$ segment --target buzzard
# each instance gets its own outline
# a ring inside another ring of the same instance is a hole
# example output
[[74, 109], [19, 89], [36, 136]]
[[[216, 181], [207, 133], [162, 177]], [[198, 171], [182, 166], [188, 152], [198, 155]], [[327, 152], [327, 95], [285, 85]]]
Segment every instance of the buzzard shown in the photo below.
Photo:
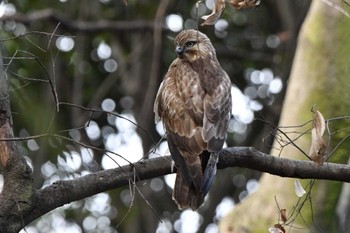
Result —
[[172, 62], [158, 91], [154, 105], [155, 118], [156, 122], [162, 120], [167, 136], [168, 146], [173, 160], [177, 169], [177, 174], [172, 197], [180, 209], [190, 208], [196, 210], [201, 206], [209, 190], [215, 174], [218, 155], [223, 146], [231, 113], [231, 83], [229, 78], [218, 62], [214, 48], [206, 35], [196, 30], [191, 29], [180, 32], [175, 39], [175, 43], [177, 58]]

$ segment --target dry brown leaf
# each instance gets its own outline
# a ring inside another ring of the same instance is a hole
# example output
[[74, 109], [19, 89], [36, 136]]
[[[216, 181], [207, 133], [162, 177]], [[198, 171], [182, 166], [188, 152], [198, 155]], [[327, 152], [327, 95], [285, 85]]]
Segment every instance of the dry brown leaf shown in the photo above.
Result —
[[287, 218], [286, 209], [281, 209], [280, 212], [281, 218], [284, 224], [285, 222], [286, 224]]
[[272, 228], [268, 228], [269, 232], [272, 233], [283, 233], [280, 229], [273, 227], [274, 228], [270, 227]]
[[325, 158], [327, 147], [324, 141], [323, 137], [322, 137], [325, 131], [325, 121], [323, 116], [317, 109], [314, 113], [312, 125], [311, 138], [311, 145], [309, 155], [312, 161], [314, 161], [317, 165], [322, 166]]
[[260, 0], [228, 0], [228, 3], [232, 5], [233, 7], [237, 9], [248, 8], [253, 8], [260, 4]]
[[[225, 0], [215, 0], [215, 2], [212, 11], [210, 15], [205, 15], [201, 17], [204, 21], [201, 25], [201, 26], [208, 25], [214, 25], [221, 16], [225, 8]], [[259, 5], [260, 4], [260, 0], [227, 0], [227, 2], [235, 8], [237, 9], [248, 8], [253, 8]]]
[[274, 227], [278, 229], [282, 232], [285, 233], [285, 229], [284, 228], [281, 224], [275, 224]]
[[220, 17], [222, 14], [225, 8], [225, 0], [215, 0], [215, 3], [212, 10], [212, 13], [209, 15], [202, 16], [202, 19], [204, 19], [204, 21], [201, 25], [201, 26], [208, 25], [214, 25]]

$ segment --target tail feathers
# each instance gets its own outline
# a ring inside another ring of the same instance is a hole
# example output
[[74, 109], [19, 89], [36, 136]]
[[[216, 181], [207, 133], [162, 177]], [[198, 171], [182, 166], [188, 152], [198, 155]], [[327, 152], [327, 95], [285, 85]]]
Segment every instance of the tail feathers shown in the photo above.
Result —
[[214, 152], [212, 152], [209, 159], [206, 167], [204, 173], [202, 181], [200, 190], [204, 197], [207, 193], [208, 193], [214, 179], [215, 174], [217, 169], [216, 166], [218, 159], [219, 154]]
[[183, 177], [182, 172], [178, 169], [174, 188], [173, 193], [173, 199], [177, 204], [179, 209], [185, 209], [190, 208], [193, 210], [197, 210], [203, 203], [205, 194], [204, 196], [201, 192], [196, 190], [193, 184], [189, 184], [185, 178]]

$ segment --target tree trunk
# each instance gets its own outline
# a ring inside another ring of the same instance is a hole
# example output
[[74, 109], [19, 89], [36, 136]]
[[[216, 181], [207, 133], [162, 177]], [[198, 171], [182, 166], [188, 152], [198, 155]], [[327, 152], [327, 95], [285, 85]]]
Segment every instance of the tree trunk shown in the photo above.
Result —
[[[28, 165], [24, 157], [20, 155], [15, 141], [0, 141], [0, 170], [4, 178], [4, 183], [0, 195], [0, 232], [4, 232], [9, 233], [16, 232], [24, 226], [22, 222], [23, 218], [22, 217], [30, 212], [31, 208], [33, 190], [32, 171]], [[1, 49], [0, 47], [0, 139], [7, 138], [13, 138], [12, 119], [9, 94], [7, 86], [7, 77], [3, 69], [3, 63]]]
[[[291, 128], [280, 128], [289, 138], [277, 131], [275, 140], [271, 154], [292, 159], [307, 159], [293, 143], [285, 143], [292, 139], [297, 139], [293, 142], [302, 150], [308, 154], [311, 140], [310, 132], [301, 135], [301, 133], [311, 129], [313, 124], [309, 123], [302, 127], [296, 127], [312, 119], [312, 114], [310, 110], [314, 106], [328, 119], [341, 116], [349, 115], [350, 103], [350, 79], [350, 57], [350, 19], [346, 17], [348, 13], [344, 9], [350, 8], [341, 1], [316, 0], [312, 4], [310, 10], [301, 30], [296, 54], [279, 125], [284, 126], [295, 126]], [[337, 213], [343, 215], [343, 219], [338, 219], [336, 213], [337, 202], [349, 199], [347, 189], [343, 189], [341, 198], [342, 183], [329, 181], [316, 181], [310, 193], [306, 194], [300, 200], [307, 200], [302, 207], [294, 190], [294, 180], [265, 174], [261, 177], [259, 190], [247, 198], [240, 204], [227, 216], [220, 222], [220, 232], [268, 232], [268, 228], [278, 223], [282, 224], [287, 232], [349, 232], [349, 226], [345, 225], [344, 217], [349, 211], [348, 205], [338, 208]], [[331, 155], [331, 161], [346, 163], [350, 146], [349, 140], [345, 140]], [[324, 136], [325, 140], [330, 139], [329, 147], [327, 152], [330, 153], [342, 139], [348, 136], [347, 130], [328, 136]], [[346, 120], [335, 120], [329, 122], [329, 128], [331, 132], [348, 128]], [[288, 220], [286, 226], [280, 219], [279, 209], [286, 209]], [[302, 180], [302, 184], [308, 192], [309, 180]], [[292, 211], [294, 206], [298, 207], [292, 215]], [[306, 198], [310, 194], [311, 198]]]

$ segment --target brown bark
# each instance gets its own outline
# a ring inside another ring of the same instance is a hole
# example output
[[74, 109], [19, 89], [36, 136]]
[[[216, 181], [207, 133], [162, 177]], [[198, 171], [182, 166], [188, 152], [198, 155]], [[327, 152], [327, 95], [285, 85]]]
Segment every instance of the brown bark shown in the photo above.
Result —
[[[27, 215], [31, 209], [32, 205], [33, 182], [32, 181], [32, 171], [26, 162], [26, 161], [18, 152], [14, 141], [0, 141], [0, 169], [4, 178], [4, 183], [2, 192], [0, 194], [0, 232], [16, 232], [24, 226], [23, 217]], [[6, 77], [3, 70], [0, 68], [0, 138], [13, 138], [12, 123], [12, 119], [10, 107], [9, 95], [7, 89]], [[0, 67], [3, 67], [2, 56], [0, 51]]]

